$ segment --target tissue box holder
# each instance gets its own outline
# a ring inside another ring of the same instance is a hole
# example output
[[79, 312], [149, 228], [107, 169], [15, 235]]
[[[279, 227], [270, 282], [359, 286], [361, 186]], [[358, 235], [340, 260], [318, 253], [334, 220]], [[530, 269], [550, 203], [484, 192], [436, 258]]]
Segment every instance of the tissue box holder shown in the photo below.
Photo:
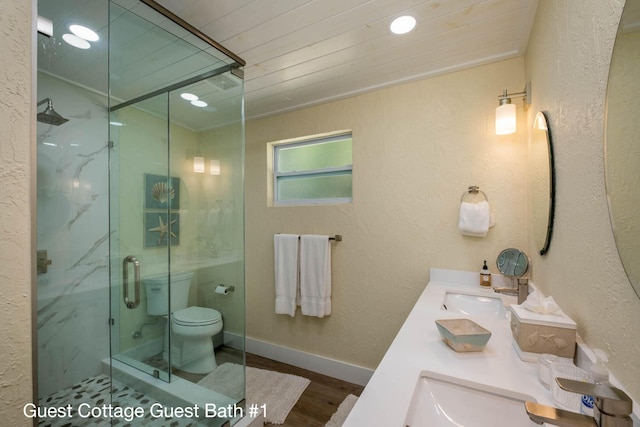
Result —
[[515, 341], [521, 351], [526, 352], [544, 354], [553, 354], [562, 357], [573, 358], [575, 352], [576, 336], [576, 323], [566, 315], [547, 315], [535, 313], [525, 309], [517, 305], [510, 306], [511, 314], [511, 330]]

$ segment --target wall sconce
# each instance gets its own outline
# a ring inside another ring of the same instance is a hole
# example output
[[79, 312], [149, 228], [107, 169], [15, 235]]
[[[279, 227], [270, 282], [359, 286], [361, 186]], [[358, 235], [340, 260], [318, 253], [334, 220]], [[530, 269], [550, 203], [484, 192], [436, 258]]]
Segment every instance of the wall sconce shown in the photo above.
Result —
[[204, 173], [205, 171], [205, 162], [204, 158], [199, 156], [195, 156], [193, 159], [193, 171], [196, 173]]
[[220, 175], [221, 171], [220, 162], [219, 160], [210, 160], [210, 168], [209, 173], [212, 175]]
[[496, 109], [495, 124], [495, 131], [497, 135], [504, 135], [514, 133], [516, 130], [516, 106], [511, 103], [511, 97], [523, 97], [524, 104], [530, 104], [529, 93], [530, 95], [530, 83], [528, 83], [523, 92], [513, 93], [509, 94], [506, 89], [499, 97], [499, 105]]

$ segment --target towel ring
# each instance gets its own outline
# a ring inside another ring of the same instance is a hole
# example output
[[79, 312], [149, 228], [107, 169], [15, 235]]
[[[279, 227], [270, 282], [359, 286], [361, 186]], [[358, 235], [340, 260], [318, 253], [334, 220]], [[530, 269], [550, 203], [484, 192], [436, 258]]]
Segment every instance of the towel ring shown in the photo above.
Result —
[[488, 198], [484, 192], [480, 190], [478, 186], [470, 186], [467, 191], [464, 192], [461, 197], [461, 202], [465, 201], [465, 196], [473, 195], [474, 196], [480, 194], [484, 197], [484, 200], [488, 202]]

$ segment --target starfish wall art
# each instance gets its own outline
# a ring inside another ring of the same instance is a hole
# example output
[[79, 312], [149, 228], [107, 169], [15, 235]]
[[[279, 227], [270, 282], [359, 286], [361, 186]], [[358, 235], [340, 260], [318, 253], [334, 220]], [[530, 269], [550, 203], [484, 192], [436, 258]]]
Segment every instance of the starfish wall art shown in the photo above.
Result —
[[180, 195], [180, 178], [151, 174], [144, 174], [145, 185], [144, 186], [144, 217], [143, 232], [144, 248], [150, 248], [167, 246], [169, 245], [174, 246], [179, 244], [179, 229], [180, 223], [179, 219]]

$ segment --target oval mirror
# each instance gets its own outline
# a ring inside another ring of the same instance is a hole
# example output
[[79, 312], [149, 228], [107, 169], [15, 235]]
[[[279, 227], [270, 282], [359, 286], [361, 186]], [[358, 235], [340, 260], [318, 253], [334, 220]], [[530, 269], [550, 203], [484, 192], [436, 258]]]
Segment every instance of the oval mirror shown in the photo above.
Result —
[[496, 264], [501, 274], [508, 276], [522, 277], [528, 272], [529, 260], [525, 253], [518, 249], [510, 248], [502, 251], [498, 256]]
[[548, 126], [548, 122], [544, 113], [540, 111], [536, 115], [533, 126], [530, 150], [530, 162], [531, 172], [530, 183], [532, 203], [532, 217], [534, 237], [540, 255], [546, 254], [551, 240], [554, 216], [555, 186], [552, 142]]
[[640, 134], [640, 120], [638, 120], [640, 108], [640, 0], [627, 0], [623, 13], [615, 43], [609, 73], [605, 127], [605, 177], [611, 222], [618, 251], [628, 277], [636, 293], [640, 298], [640, 214], [640, 144], [638, 139]]

